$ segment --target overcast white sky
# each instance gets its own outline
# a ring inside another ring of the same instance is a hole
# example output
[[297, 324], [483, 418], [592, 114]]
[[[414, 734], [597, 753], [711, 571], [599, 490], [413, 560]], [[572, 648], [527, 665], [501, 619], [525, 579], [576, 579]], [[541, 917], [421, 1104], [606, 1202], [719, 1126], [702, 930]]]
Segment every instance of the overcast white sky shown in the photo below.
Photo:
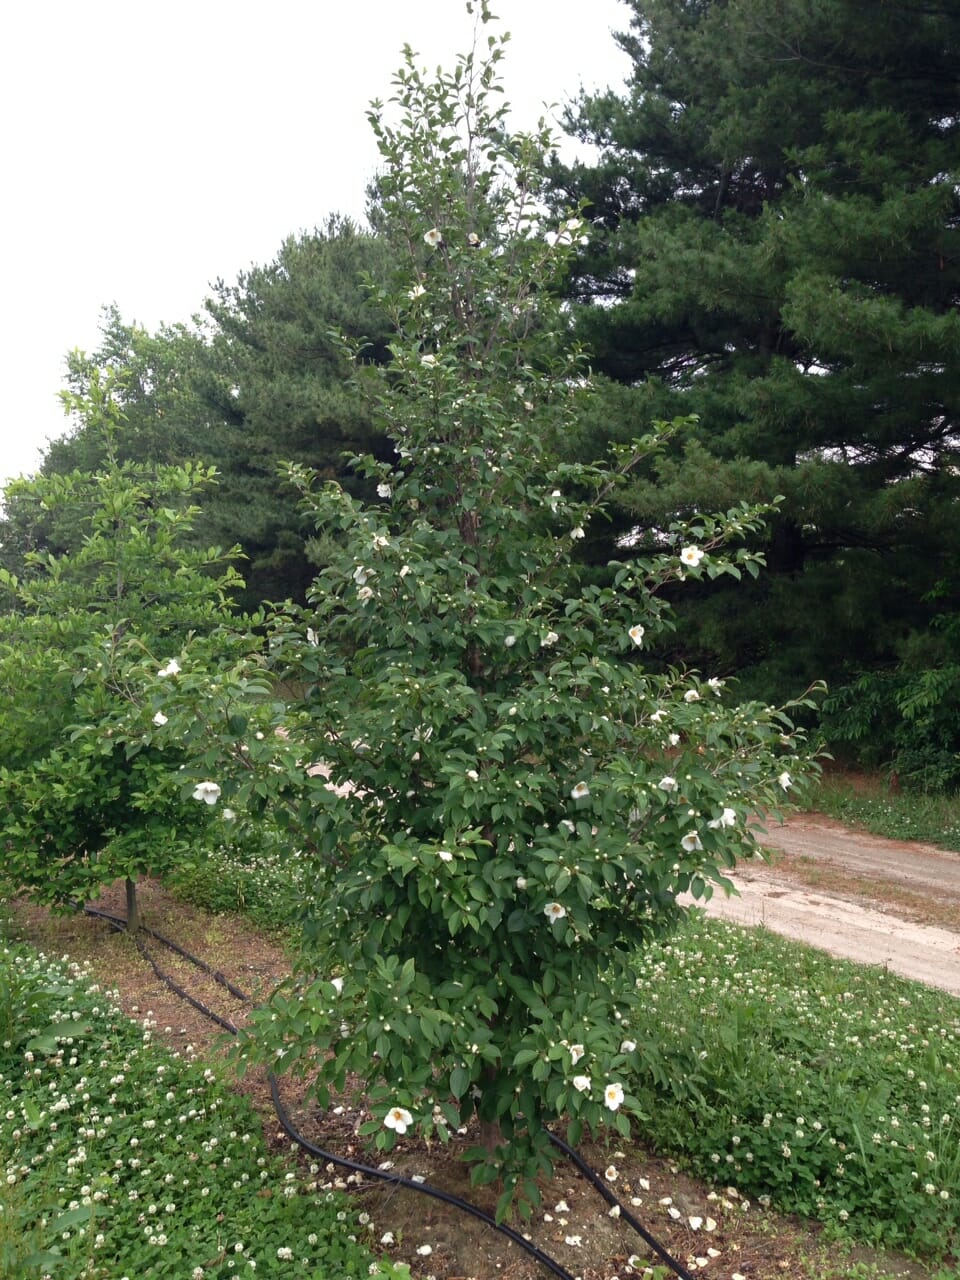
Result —
[[[331, 211], [359, 214], [378, 159], [364, 112], [372, 97], [387, 98], [405, 41], [421, 54], [423, 66], [449, 65], [469, 44], [473, 26], [462, 0], [169, 0], [26, 0], [5, 6], [0, 22], [0, 152], [5, 197], [0, 206], [4, 293], [0, 338], [0, 480], [36, 469], [45, 441], [62, 434], [67, 425], [57, 399], [67, 350], [97, 346], [100, 308], [116, 302], [124, 318], [148, 326], [185, 320], [200, 309], [210, 281], [273, 259], [285, 236], [321, 225]], [[627, 28], [630, 10], [622, 0], [493, 0], [492, 9], [513, 37], [502, 70], [517, 127], [533, 126], [547, 103], [564, 103], [584, 88], [621, 87], [630, 67], [610, 33]]]

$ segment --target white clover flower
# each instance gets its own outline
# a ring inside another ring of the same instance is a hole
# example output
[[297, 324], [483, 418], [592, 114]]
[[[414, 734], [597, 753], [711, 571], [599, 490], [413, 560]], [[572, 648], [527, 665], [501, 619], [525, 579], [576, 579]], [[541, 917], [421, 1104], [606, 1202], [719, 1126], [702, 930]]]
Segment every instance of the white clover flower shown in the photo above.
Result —
[[571, 1065], [576, 1066], [581, 1059], [585, 1056], [585, 1047], [581, 1044], [576, 1044], [568, 1046], [571, 1059]]
[[565, 908], [562, 904], [555, 902], [550, 902], [543, 909], [544, 913], [552, 924], [566, 917], [567, 913]]
[[571, 798], [578, 800], [586, 797], [590, 795], [590, 788], [586, 782], [580, 781], [571, 789]]
[[292, 1248], [285, 1246], [277, 1247], [276, 1255], [279, 1260], [293, 1260], [294, 1256], [294, 1252]]
[[790, 772], [784, 771], [778, 776], [777, 781], [781, 788], [785, 791], [789, 790], [793, 784]]
[[552, 630], [549, 630], [541, 641], [541, 647], [549, 647], [557, 643], [559, 639], [559, 634]]
[[391, 498], [393, 493], [392, 486], [388, 483], [382, 482], [377, 485], [376, 491], [378, 496], [385, 499]]
[[637, 1049], [637, 1043], [629, 1039], [626, 1039], [621, 1042], [620, 1048], [620, 1052], [624, 1054], [632, 1053]]
[[437, 852], [437, 856], [442, 862], [449, 863], [453, 861], [453, 855], [451, 851], [445, 850], [440, 850]]
[[678, 783], [674, 777], [667, 775], [662, 778], [658, 784], [658, 788], [669, 794], [678, 790]]
[[704, 552], [698, 547], [694, 545], [683, 547], [680, 553], [680, 560], [685, 566], [692, 567], [697, 567], [704, 558]]
[[591, 1087], [591, 1077], [584, 1075], [578, 1075], [573, 1077], [572, 1082], [574, 1088], [581, 1093], [585, 1093], [589, 1091]]
[[645, 628], [640, 624], [636, 624], [628, 629], [628, 635], [635, 645], [641, 646], [645, 633]]
[[437, 366], [437, 358], [435, 354], [429, 353], [421, 356], [420, 361], [421, 365], [430, 368]]
[[152, 722], [156, 727], [161, 727], [168, 722], [168, 718], [162, 713], [164, 712], [158, 710], [152, 718]]
[[570, 535], [572, 540], [579, 540], [585, 538], [585, 532], [582, 526], [577, 526], [571, 530]]
[[181, 672], [180, 666], [176, 659], [170, 659], [168, 663], [157, 672], [160, 677], [167, 677], [176, 675]]
[[691, 832], [683, 836], [681, 840], [681, 845], [685, 852], [689, 852], [701, 851], [703, 847], [697, 832]]
[[613, 1111], [617, 1111], [624, 1101], [625, 1095], [622, 1084], [615, 1082], [607, 1084], [604, 1089], [604, 1103], [607, 1108]]
[[695, 689], [691, 689], [684, 693], [684, 701], [687, 703], [693, 703], [700, 700], [700, 693]]
[[413, 1118], [410, 1112], [404, 1108], [396, 1106], [389, 1110], [384, 1119], [384, 1126], [395, 1131], [399, 1135], [405, 1134], [408, 1128], [413, 1122]]
[[414, 301], [425, 295], [426, 290], [422, 283], [418, 283], [407, 292], [407, 296], [409, 300]]
[[424, 233], [423, 239], [426, 244], [431, 247], [437, 247], [442, 241], [442, 233], [436, 226]]
[[212, 806], [217, 802], [221, 793], [221, 789], [219, 785], [212, 781], [201, 781], [196, 785], [192, 794], [192, 798]]

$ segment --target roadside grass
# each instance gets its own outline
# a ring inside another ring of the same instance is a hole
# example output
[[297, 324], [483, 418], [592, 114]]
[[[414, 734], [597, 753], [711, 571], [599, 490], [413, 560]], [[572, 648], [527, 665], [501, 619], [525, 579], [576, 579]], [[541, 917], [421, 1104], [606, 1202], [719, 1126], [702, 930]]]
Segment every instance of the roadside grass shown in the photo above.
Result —
[[638, 983], [646, 998], [647, 1018], [625, 1032], [638, 1043], [634, 1094], [645, 1116], [644, 1129], [657, 1150], [674, 1155], [697, 1176], [732, 1184], [760, 1203], [820, 1220], [834, 1233], [939, 1259], [956, 1257], [960, 1231], [960, 1000], [873, 968], [843, 962], [768, 932], [693, 917], [681, 934], [637, 958]]
[[47, 958], [27, 947], [0, 945], [0, 1156], [0, 1280], [50, 1276], [55, 1280], [144, 1280], [159, 1276], [190, 1280], [243, 1276], [365, 1277], [406, 1275], [408, 1270], [375, 1263], [364, 1238], [368, 1230], [347, 1199], [313, 1165], [308, 1179], [265, 1147], [259, 1121], [247, 1101], [232, 1093], [208, 1066], [154, 1045], [149, 1019], [141, 1025], [122, 1016], [114, 994], [90, 982], [76, 966]]
[[823, 813], [846, 824], [860, 827], [871, 833], [898, 840], [917, 840], [960, 852], [960, 797], [892, 791], [883, 777], [830, 771], [824, 773], [818, 785], [806, 794], [804, 808]]

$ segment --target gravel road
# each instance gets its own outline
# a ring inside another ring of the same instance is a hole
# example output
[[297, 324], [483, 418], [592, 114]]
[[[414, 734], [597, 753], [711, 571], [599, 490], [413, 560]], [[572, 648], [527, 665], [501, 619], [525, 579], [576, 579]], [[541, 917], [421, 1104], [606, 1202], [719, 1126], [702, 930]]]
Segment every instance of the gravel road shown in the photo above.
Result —
[[[814, 945], [842, 958], [884, 966], [899, 974], [939, 987], [960, 998], [960, 855], [918, 843], [894, 841], [850, 830], [818, 814], [791, 816], [784, 825], [770, 824], [761, 841], [776, 855], [776, 866], [755, 862], [742, 864], [731, 876], [740, 896], [728, 898], [718, 891], [707, 907], [708, 914], [748, 925], [762, 924], [781, 934]], [[897, 900], [937, 902], [940, 927], [905, 918], [917, 912], [898, 908]], [[838, 882], [843, 888], [807, 887], [802, 882], [822, 871], [825, 882]]]

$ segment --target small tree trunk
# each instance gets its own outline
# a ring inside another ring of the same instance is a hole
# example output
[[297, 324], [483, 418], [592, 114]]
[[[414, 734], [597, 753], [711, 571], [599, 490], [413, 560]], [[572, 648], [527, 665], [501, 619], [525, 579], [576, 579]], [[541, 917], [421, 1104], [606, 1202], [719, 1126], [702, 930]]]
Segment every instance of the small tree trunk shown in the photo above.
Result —
[[140, 931], [140, 918], [139, 907], [136, 890], [136, 881], [127, 876], [125, 883], [126, 896], [127, 932], [134, 936]]

